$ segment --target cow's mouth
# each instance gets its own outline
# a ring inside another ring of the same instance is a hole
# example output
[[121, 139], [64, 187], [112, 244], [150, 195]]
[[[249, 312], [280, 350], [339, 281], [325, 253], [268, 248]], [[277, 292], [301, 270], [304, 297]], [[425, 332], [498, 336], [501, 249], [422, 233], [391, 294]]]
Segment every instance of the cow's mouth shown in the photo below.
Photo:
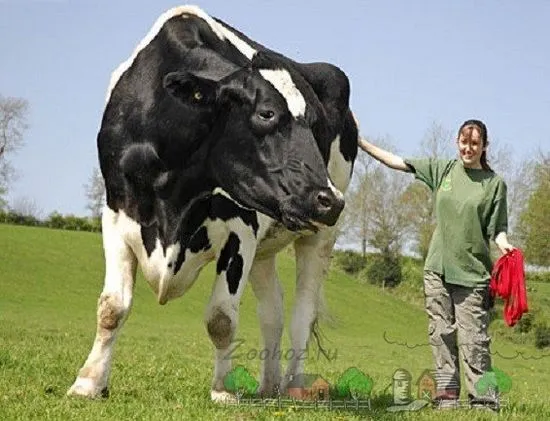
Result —
[[300, 231], [308, 231], [317, 232], [321, 228], [325, 227], [327, 225], [312, 220], [308, 218], [303, 218], [296, 215], [287, 214], [283, 214], [281, 219], [286, 228], [290, 230], [295, 232]]
[[327, 189], [313, 195], [312, 203], [310, 207], [306, 208], [303, 207], [303, 201], [297, 201], [295, 196], [289, 196], [281, 201], [280, 206], [280, 211], [281, 215], [280, 220], [289, 230], [294, 231], [307, 230], [315, 232], [322, 228], [335, 225], [344, 207], [344, 202], [343, 198], [337, 196], [331, 191]]

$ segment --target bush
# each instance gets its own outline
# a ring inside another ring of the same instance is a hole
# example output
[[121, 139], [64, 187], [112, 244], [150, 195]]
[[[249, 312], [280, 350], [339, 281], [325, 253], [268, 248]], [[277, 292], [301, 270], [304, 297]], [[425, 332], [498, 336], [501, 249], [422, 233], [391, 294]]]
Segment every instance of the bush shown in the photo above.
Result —
[[412, 286], [416, 289], [423, 291], [423, 282], [424, 276], [423, 261], [415, 259], [408, 257], [403, 257], [401, 261], [402, 273], [402, 282], [406, 282]]
[[534, 312], [531, 311], [521, 316], [523, 317], [519, 320], [516, 326], [517, 331], [521, 333], [528, 333], [531, 331], [535, 324], [535, 316]]
[[542, 349], [550, 346], [550, 328], [545, 322], [536, 326], [535, 331], [535, 345], [538, 349]]
[[550, 283], [550, 271], [548, 272], [527, 272], [526, 275], [526, 282], [528, 286], [530, 282]]
[[336, 265], [345, 272], [352, 275], [355, 275], [365, 268], [367, 259], [363, 257], [360, 253], [355, 252], [351, 250], [347, 250], [343, 251], [336, 251], [334, 255], [334, 260]]
[[35, 217], [31, 215], [24, 215], [16, 212], [10, 211], [6, 212], [4, 211], [0, 211], [0, 222], [3, 223], [18, 225], [39, 226], [43, 223]]
[[62, 215], [57, 212], [53, 212], [53, 213], [49, 215], [48, 219], [45, 222], [48, 227], [56, 229], [63, 229], [65, 223], [63, 215]]
[[400, 284], [402, 280], [402, 274], [400, 257], [387, 254], [388, 255], [374, 255], [369, 259], [369, 263], [364, 271], [364, 275], [371, 284], [379, 285], [383, 287], [394, 287]]

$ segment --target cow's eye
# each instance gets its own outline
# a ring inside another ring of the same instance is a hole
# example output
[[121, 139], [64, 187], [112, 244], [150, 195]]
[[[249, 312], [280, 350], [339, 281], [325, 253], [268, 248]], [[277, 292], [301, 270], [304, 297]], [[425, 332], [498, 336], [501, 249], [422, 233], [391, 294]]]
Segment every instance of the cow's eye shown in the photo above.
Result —
[[258, 116], [261, 120], [265, 121], [269, 121], [273, 119], [275, 115], [275, 113], [271, 110], [266, 110], [258, 112]]
[[201, 92], [197, 90], [193, 94], [193, 99], [198, 102], [202, 100], [203, 96]]

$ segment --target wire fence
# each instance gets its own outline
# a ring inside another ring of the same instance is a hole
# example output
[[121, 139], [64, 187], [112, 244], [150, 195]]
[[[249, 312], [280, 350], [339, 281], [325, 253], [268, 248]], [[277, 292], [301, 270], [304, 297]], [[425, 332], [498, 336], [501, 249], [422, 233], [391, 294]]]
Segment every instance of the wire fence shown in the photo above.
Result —
[[[231, 405], [240, 406], [240, 405], [266, 408], [281, 409], [285, 408], [302, 409], [348, 410], [371, 410], [371, 399], [357, 399], [337, 400], [333, 399], [319, 400], [302, 400], [286, 398], [238, 398], [234, 401], [230, 402]], [[485, 403], [487, 407], [498, 411], [508, 405], [508, 400], [500, 398], [495, 403]], [[453, 408], [460, 409], [465, 409], [473, 407], [469, 400], [458, 400], [453, 402]], [[439, 406], [442, 408], [441, 404], [435, 403], [434, 408]], [[401, 406], [406, 407], [406, 405]]]
[[275, 408], [279, 409], [291, 407], [295, 409], [325, 409], [329, 410], [336, 409], [353, 409], [357, 410], [366, 409], [371, 409], [371, 399], [351, 400], [336, 400], [332, 399], [322, 400], [299, 400], [291, 398], [275, 398], [271, 399], [251, 398], [238, 398], [230, 404], [234, 405], [242, 405], [269, 408]]
[[434, 404], [434, 407], [442, 409], [448, 409], [452, 408], [459, 409], [468, 409], [473, 407], [480, 406], [486, 407], [495, 410], [499, 410], [508, 406], [508, 398], [499, 398], [494, 401], [490, 401], [477, 403], [473, 403], [468, 400], [444, 401], [440, 401]]

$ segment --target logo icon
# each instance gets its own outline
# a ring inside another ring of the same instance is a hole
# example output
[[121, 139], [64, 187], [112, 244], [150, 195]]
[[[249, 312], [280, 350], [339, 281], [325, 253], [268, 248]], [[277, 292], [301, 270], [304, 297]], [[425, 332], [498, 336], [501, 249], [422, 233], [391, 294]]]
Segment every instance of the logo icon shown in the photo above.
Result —
[[450, 176], [446, 176], [443, 180], [440, 187], [442, 191], [450, 191], [451, 189], [451, 180]]

